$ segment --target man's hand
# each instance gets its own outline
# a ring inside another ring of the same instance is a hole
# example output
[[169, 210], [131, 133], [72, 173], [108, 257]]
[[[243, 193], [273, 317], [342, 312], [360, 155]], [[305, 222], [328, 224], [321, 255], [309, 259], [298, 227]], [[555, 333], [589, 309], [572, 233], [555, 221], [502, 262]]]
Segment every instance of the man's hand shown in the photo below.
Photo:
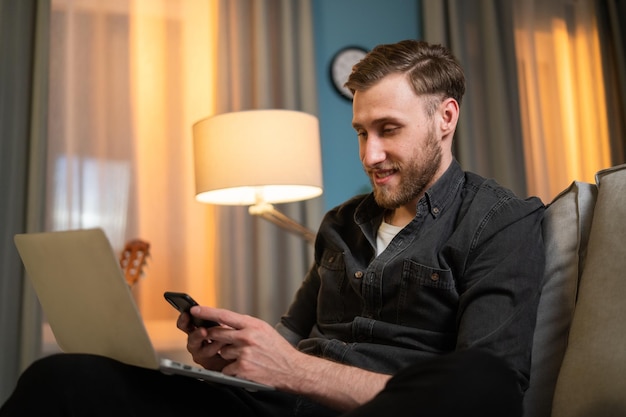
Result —
[[200, 328], [190, 329], [187, 320], [183, 317], [179, 318], [178, 327], [184, 331], [188, 328], [188, 349], [195, 361], [205, 367], [216, 370], [216, 365], [221, 365], [221, 371], [228, 375], [236, 376], [281, 388], [286, 389], [285, 382], [288, 377], [292, 379], [296, 371], [292, 365], [301, 354], [266, 322], [250, 316], [238, 314], [231, 311], [201, 306], [192, 308], [192, 314], [197, 317], [213, 320], [222, 324], [211, 328]]
[[226, 374], [273, 386], [283, 391], [302, 394], [336, 409], [349, 410], [374, 397], [384, 386], [390, 376], [371, 372], [305, 354], [296, 349], [266, 322], [250, 316], [238, 314], [228, 310], [199, 306], [191, 308], [192, 315], [201, 318], [215, 321], [222, 324], [211, 328], [194, 328], [190, 325], [188, 316], [181, 315], [177, 324], [180, 329], [188, 333], [188, 349], [196, 362], [209, 369], [220, 369]]
[[192, 359], [203, 367], [210, 370], [220, 371], [229, 363], [219, 355], [219, 351], [223, 346], [213, 341], [207, 337], [207, 329], [203, 327], [198, 327], [194, 326], [188, 313], [182, 313], [177, 320], [177, 327], [188, 335], [187, 349], [192, 356]]

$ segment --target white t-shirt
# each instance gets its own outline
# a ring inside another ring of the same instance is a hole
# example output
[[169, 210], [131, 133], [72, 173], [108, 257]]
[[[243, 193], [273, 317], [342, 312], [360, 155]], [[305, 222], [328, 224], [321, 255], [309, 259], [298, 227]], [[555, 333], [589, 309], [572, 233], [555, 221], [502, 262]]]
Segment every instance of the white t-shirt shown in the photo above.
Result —
[[378, 230], [377, 237], [377, 256], [381, 254], [384, 251], [391, 241], [400, 230], [402, 230], [402, 227], [392, 225], [387, 223], [383, 221], [380, 226]]

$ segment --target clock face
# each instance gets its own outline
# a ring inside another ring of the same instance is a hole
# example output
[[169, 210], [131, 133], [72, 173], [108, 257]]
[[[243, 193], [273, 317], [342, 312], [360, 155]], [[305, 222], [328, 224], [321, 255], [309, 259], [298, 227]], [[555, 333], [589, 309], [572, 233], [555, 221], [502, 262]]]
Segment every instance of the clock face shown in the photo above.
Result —
[[353, 96], [349, 89], [345, 88], [344, 85], [348, 78], [352, 70], [353, 65], [359, 62], [367, 53], [365, 49], [358, 47], [346, 47], [336, 53], [331, 62], [330, 75], [332, 83], [336, 90], [345, 98], [352, 101]]

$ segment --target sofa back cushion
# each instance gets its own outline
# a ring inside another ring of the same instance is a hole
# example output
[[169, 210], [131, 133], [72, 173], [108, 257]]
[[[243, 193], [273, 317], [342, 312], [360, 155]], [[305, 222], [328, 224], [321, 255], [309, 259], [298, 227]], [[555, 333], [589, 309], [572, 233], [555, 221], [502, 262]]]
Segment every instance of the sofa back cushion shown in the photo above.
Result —
[[567, 348], [556, 386], [552, 416], [557, 417], [593, 417], [626, 416], [626, 164], [602, 171], [597, 174], [598, 195], [588, 243], [587, 255], [579, 285], [578, 298], [572, 321]]
[[530, 384], [524, 398], [524, 415], [530, 417], [549, 417], [551, 413], [552, 400], [558, 374], [566, 348], [569, 329], [574, 311], [579, 278], [584, 260], [597, 192], [595, 185], [582, 182], [574, 182], [548, 205], [542, 225], [546, 256], [546, 263], [542, 292], [538, 308], [537, 320], [533, 343]]

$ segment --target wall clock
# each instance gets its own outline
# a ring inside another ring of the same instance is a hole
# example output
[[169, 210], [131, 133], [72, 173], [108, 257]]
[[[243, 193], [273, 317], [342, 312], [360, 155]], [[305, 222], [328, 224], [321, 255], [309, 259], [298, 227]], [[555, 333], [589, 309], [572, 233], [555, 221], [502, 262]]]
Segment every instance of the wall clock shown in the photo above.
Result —
[[360, 61], [367, 53], [366, 49], [356, 46], [349, 46], [341, 49], [333, 56], [330, 66], [330, 75], [331, 81], [336, 91], [344, 98], [351, 101], [353, 96], [349, 89], [345, 88], [344, 85], [348, 78], [352, 70], [353, 65]]

